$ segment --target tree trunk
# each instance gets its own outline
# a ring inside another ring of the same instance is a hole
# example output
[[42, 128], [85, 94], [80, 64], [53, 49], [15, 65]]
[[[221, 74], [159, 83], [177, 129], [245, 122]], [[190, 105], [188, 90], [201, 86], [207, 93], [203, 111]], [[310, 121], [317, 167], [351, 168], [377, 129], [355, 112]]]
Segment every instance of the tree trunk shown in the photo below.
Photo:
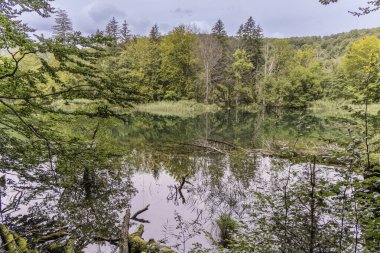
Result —
[[120, 238], [120, 253], [129, 253], [129, 231], [130, 212], [130, 211], [128, 208], [127, 210], [124, 217], [122, 227]]
[[205, 104], [208, 104], [209, 94], [209, 68], [210, 67], [206, 66], [205, 75], [205, 81], [206, 91], [205, 100]]

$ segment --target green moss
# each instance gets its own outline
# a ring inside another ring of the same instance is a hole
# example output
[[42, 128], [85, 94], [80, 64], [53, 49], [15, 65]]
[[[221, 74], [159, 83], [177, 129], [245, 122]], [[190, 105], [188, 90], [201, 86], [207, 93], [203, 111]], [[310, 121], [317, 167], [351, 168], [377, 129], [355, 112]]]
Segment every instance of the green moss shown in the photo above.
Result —
[[67, 243], [65, 248], [64, 253], [75, 253], [74, 241], [71, 239], [69, 239]]
[[6, 246], [5, 247], [8, 253], [17, 253], [19, 252], [18, 249], [16, 242], [12, 233], [3, 225], [0, 226], [0, 230], [1, 236], [2, 238], [5, 243]]
[[147, 249], [147, 245], [148, 243], [136, 234], [133, 234], [129, 236], [131, 251], [133, 253], [138, 253], [143, 252]]
[[18, 246], [19, 250], [20, 253], [22, 253], [29, 252], [28, 247], [27, 240], [25, 238], [18, 236], [17, 237], [14, 235], [15, 239], [16, 238], [16, 242]]
[[149, 240], [148, 242], [143, 239], [142, 236], [144, 232], [144, 226], [140, 224], [137, 231], [129, 236], [129, 238], [130, 252], [135, 253], [149, 252], [164, 253], [174, 253], [176, 252], [168, 248], [160, 245], [153, 240]]

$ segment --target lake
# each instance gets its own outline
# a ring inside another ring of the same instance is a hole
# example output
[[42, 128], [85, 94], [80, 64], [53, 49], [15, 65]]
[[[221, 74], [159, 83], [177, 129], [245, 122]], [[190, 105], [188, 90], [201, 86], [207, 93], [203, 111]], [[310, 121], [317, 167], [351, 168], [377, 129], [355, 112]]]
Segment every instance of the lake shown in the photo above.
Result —
[[[227, 243], [228, 235], [222, 229], [225, 220], [232, 220], [240, 243], [248, 240], [258, 252], [282, 252], [301, 252], [311, 239], [313, 245], [329, 250], [344, 247], [346, 252], [359, 251], [360, 233], [353, 210], [357, 204], [346, 200], [355, 191], [354, 182], [361, 178], [337, 165], [336, 154], [344, 150], [344, 144], [349, 142], [346, 126], [353, 124], [349, 120], [315, 115], [307, 111], [275, 111], [264, 113], [256, 113], [233, 111], [223, 111], [185, 118], [137, 113], [129, 114], [125, 120], [74, 118], [70, 121], [61, 122], [55, 127], [69, 139], [55, 146], [50, 162], [43, 158], [45, 154], [37, 151], [20, 153], [5, 158], [8, 169], [6, 173], [2, 173], [1, 199], [2, 221], [11, 229], [28, 238], [41, 238], [31, 242], [44, 253], [53, 242], [60, 243], [70, 238], [75, 240], [75, 246], [85, 252], [115, 252], [118, 248], [112, 244], [113, 239], [119, 236], [124, 214], [129, 209], [132, 216], [137, 212], [146, 209], [131, 220], [130, 234], [134, 232], [140, 224], [144, 225], [143, 239], [151, 239], [171, 247], [179, 252], [188, 252], [195, 248], [216, 248]], [[25, 163], [17, 162], [16, 158], [10, 162], [12, 156], [21, 157]], [[336, 186], [344, 180], [349, 183]]]

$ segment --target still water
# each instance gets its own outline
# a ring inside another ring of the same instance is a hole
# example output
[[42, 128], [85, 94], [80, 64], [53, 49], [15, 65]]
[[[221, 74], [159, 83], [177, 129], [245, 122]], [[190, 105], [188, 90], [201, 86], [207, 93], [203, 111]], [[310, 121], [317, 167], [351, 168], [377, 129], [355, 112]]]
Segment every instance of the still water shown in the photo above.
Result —
[[[129, 115], [125, 121], [100, 119], [80, 120], [61, 125], [66, 135], [88, 137], [89, 141], [80, 143], [70, 143], [70, 149], [57, 150], [50, 164], [42, 159], [32, 158], [29, 166], [13, 164], [13, 169], [3, 174], [6, 180], [2, 188], [1, 210], [2, 220], [11, 229], [28, 238], [34, 238], [53, 233], [60, 233], [60, 237], [40, 239], [34, 242], [43, 252], [53, 240], [75, 239], [76, 248], [88, 252], [116, 252], [117, 248], [105, 240], [118, 236], [125, 211], [129, 210], [132, 215], [142, 209], [147, 209], [131, 221], [130, 233], [134, 232], [139, 224], [144, 224], [143, 239], [151, 239], [171, 247], [179, 252], [189, 252], [197, 243], [209, 249], [221, 241], [217, 219], [227, 214], [250, 230], [259, 226], [250, 223], [253, 212], [257, 218], [276, 211], [272, 209], [280, 199], [285, 187], [308, 181], [312, 171], [322, 185], [335, 182], [342, 176], [337, 167], [318, 164], [313, 167], [307, 160], [293, 161], [285, 158], [294, 156], [286, 150], [295, 149], [310, 153], [323, 151], [323, 155], [329, 154], [329, 149], [339, 149], [328, 141], [338, 137], [343, 143], [346, 135], [341, 125], [336, 128], [336, 119], [329, 119], [302, 112], [290, 112], [252, 113], [244, 112], [221, 112], [184, 118], [136, 113]], [[263, 196], [274, 196], [272, 207], [263, 207]], [[331, 216], [321, 213], [322, 226], [331, 223]], [[299, 209], [300, 214], [307, 209]]]

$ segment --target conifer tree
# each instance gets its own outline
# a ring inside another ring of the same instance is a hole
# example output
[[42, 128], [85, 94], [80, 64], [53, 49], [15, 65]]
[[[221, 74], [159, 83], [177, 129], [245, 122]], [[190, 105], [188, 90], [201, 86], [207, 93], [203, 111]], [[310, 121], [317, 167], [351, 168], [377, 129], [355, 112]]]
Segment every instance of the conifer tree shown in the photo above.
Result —
[[241, 31], [243, 46], [244, 50], [248, 53], [250, 62], [254, 65], [256, 71], [259, 69], [263, 62], [263, 54], [262, 50], [263, 44], [263, 34], [262, 30], [260, 26], [256, 24], [252, 17], [251, 16], [243, 26]]
[[221, 19], [218, 19], [218, 20], [212, 29], [212, 35], [216, 38], [217, 38], [219, 42], [220, 42], [222, 46], [226, 46], [228, 37], [227, 36], [227, 32], [226, 32], [224, 24]]
[[118, 22], [114, 16], [109, 22], [106, 27], [105, 34], [111, 38], [115, 44], [117, 43], [120, 37], [119, 26]]
[[[228, 36], [223, 22], [219, 19], [215, 24], [212, 30], [212, 36], [217, 40], [220, 45], [220, 50], [221, 48], [220, 54], [221, 54], [216, 65], [212, 70], [211, 75], [211, 89], [210, 94], [212, 95], [216, 92], [214, 91], [219, 89], [224, 90], [229, 89], [227, 88], [233, 84], [229, 82], [229, 75], [228, 77], [229, 70], [229, 66], [231, 65], [228, 54], [229, 54], [228, 43]], [[217, 98], [226, 103], [225, 98], [227, 96], [220, 96]], [[220, 91], [215, 94], [223, 94], [223, 91]]]
[[160, 40], [161, 35], [159, 31], [159, 28], [157, 24], [156, 24], [151, 28], [149, 36], [151, 40], [156, 42]]
[[122, 43], [124, 43], [128, 41], [131, 37], [129, 26], [126, 21], [125, 19], [120, 29], [120, 35]]
[[243, 28], [244, 28], [243, 24], [241, 24], [236, 34], [236, 37], [240, 39], [243, 37]]
[[60, 39], [65, 42], [66, 41], [68, 36], [73, 33], [73, 28], [72, 23], [66, 11], [64, 10], [58, 10], [56, 16], [55, 21], [55, 25], [51, 28], [53, 28], [53, 34], [56, 39]]

